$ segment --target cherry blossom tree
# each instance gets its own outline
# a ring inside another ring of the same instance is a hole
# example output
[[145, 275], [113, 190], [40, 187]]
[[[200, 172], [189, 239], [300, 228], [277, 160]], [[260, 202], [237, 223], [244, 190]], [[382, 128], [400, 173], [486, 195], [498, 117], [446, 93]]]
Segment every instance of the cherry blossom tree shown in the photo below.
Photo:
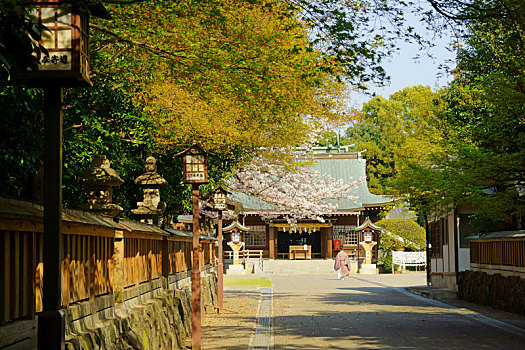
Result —
[[[352, 179], [345, 183], [344, 179], [335, 179], [327, 174], [319, 172], [311, 167], [315, 160], [311, 153], [280, 149], [270, 149], [254, 157], [249, 163], [239, 166], [227, 183], [229, 189], [232, 193], [232, 199], [239, 200], [240, 194], [252, 196], [261, 201], [260, 216], [266, 219], [281, 217], [285, 218], [289, 224], [295, 227], [299, 219], [310, 219], [324, 222], [323, 215], [329, 215], [337, 209], [337, 204], [330, 203], [329, 200], [336, 200], [345, 198], [353, 200], [358, 199], [350, 192], [357, 188], [358, 180]], [[263, 210], [263, 206], [268, 209], [268, 203], [276, 209], [270, 210]]]

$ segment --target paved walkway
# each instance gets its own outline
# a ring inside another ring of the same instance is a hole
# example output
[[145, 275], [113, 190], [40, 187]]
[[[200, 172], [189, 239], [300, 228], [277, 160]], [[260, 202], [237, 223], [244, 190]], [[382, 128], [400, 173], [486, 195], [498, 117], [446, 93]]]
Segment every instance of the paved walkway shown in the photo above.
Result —
[[[271, 321], [272, 329], [268, 343], [279, 349], [525, 349], [525, 317], [518, 316], [453, 300], [444, 304], [419, 297], [405, 291], [404, 287], [422, 286], [425, 282], [425, 274], [383, 275], [352, 275], [344, 281], [336, 280], [336, 273], [328, 275], [269, 276], [273, 283], [273, 317]], [[228, 289], [225, 294], [226, 305], [241, 309], [239, 314], [220, 315], [203, 327], [203, 345], [205, 349], [266, 349], [257, 337], [258, 331], [263, 329], [262, 335], [268, 335], [264, 330], [267, 325], [264, 320], [257, 325], [257, 314], [266, 315], [268, 310], [261, 298], [261, 288], [244, 288]]]

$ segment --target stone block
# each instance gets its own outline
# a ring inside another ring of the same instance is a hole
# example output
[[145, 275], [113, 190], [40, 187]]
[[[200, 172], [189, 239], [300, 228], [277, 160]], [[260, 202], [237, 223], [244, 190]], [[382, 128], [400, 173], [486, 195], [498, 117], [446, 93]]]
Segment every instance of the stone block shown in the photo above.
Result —
[[226, 273], [228, 275], [245, 275], [246, 273], [243, 265], [230, 265], [227, 270]]
[[376, 264], [362, 264], [359, 271], [360, 274], [378, 274], [378, 270], [376, 266]]

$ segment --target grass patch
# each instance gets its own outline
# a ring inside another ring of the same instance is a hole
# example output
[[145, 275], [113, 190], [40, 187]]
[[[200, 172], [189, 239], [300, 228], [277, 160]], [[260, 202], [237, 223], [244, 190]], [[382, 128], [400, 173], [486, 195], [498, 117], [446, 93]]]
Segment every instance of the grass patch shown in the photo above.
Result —
[[272, 283], [271, 280], [263, 278], [236, 277], [228, 277], [224, 276], [223, 282], [224, 286], [247, 286], [268, 287], [272, 287]]

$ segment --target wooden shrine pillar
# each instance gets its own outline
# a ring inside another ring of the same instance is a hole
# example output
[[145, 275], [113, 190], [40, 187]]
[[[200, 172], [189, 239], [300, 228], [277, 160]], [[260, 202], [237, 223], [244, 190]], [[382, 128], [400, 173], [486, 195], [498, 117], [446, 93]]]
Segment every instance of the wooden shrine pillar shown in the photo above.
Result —
[[326, 227], [322, 227], [320, 228], [321, 236], [321, 258], [326, 259], [327, 257], [326, 250], [327, 252], [327, 238]]
[[269, 228], [269, 238], [268, 242], [269, 250], [269, 259], [275, 259], [275, 241], [277, 234], [276, 230], [278, 229], [272, 225], [270, 225]]
[[328, 259], [332, 259], [333, 257], [332, 249], [333, 247], [333, 228], [331, 225], [330, 227], [326, 228], [326, 233], [327, 249], [327, 253], [326, 258]]

